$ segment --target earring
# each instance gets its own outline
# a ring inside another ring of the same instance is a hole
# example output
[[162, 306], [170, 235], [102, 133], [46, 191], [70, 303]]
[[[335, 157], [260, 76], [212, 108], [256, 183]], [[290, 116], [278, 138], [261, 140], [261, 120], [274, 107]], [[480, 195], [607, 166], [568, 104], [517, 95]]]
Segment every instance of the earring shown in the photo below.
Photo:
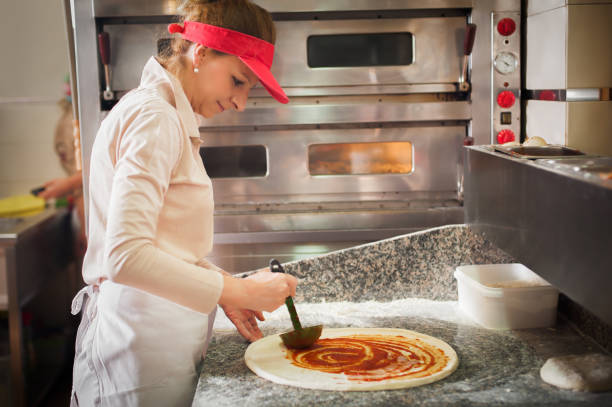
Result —
[[199, 73], [199, 68], [195, 67], [193, 70], [194, 73]]

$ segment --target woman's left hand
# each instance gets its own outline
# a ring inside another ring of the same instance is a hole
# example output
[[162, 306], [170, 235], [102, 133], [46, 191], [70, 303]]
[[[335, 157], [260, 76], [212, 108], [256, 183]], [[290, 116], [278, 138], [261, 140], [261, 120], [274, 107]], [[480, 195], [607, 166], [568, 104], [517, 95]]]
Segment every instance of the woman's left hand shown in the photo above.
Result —
[[57, 198], [64, 197], [70, 193], [72, 189], [71, 183], [68, 177], [62, 178], [53, 179], [44, 183], [44, 190], [37, 195], [39, 197], [45, 199]]
[[222, 307], [226, 315], [236, 327], [240, 334], [246, 339], [253, 342], [263, 337], [263, 335], [258, 326], [256, 318], [263, 322], [264, 318], [262, 312], [236, 308], [228, 305], [221, 306]]

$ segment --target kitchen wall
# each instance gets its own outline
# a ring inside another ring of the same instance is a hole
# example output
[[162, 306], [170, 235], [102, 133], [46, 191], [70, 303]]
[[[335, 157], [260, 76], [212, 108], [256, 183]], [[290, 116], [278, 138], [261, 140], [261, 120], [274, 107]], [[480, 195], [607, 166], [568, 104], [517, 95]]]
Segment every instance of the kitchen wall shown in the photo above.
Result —
[[54, 149], [54, 129], [61, 112], [58, 102], [64, 95], [63, 77], [69, 72], [69, 60], [64, 18], [63, 0], [0, 1], [0, 53], [2, 61], [0, 88], [0, 198], [17, 194], [22, 194], [50, 179], [65, 176]]
[[[612, 19], [612, 0], [529, 0], [527, 11], [527, 31], [526, 86], [529, 91], [547, 91], [548, 97], [528, 100], [526, 114], [526, 131], [528, 137], [539, 136], [553, 144], [564, 144], [591, 154], [612, 155], [612, 102], [609, 97], [612, 86], [612, 38], [610, 34], [610, 23]], [[567, 92], [567, 100], [555, 96], [552, 92], [559, 90]]]

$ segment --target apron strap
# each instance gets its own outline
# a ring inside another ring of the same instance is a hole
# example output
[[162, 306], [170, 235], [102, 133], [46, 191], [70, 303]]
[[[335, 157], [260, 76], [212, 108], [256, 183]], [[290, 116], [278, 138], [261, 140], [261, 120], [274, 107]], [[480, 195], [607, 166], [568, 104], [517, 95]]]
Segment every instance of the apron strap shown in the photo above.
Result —
[[98, 286], [91, 285], [87, 285], [80, 290], [73, 299], [71, 306], [71, 311], [72, 315], [76, 315], [81, 312], [86, 295], [92, 298], [97, 295], [98, 291]]

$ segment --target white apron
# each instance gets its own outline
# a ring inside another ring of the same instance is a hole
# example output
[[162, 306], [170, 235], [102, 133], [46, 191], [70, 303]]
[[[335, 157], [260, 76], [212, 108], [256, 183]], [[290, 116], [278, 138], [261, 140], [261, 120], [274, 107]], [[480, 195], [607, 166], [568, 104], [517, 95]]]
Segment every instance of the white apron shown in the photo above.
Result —
[[82, 289], [72, 301], [72, 314], [82, 311], [82, 317], [77, 333], [73, 377], [71, 406], [191, 406], [195, 392], [201, 364], [211, 337], [216, 310], [207, 315], [199, 313], [161, 298], [133, 288], [106, 280], [99, 286], [88, 286]]

